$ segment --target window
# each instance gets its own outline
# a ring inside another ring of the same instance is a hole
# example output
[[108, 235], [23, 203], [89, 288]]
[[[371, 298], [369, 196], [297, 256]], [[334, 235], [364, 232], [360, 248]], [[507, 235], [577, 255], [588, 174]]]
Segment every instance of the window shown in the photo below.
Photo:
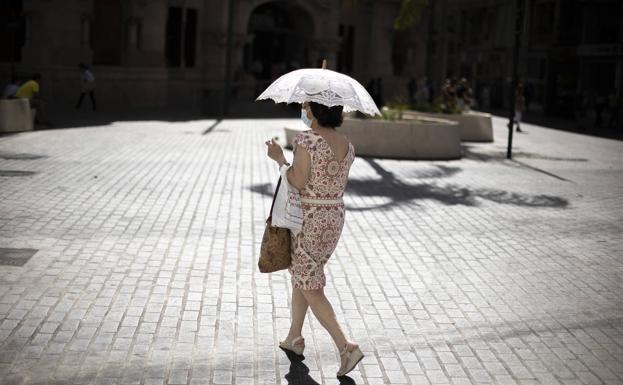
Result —
[[407, 63], [407, 51], [408, 49], [407, 32], [403, 32], [395, 31], [394, 33], [392, 45], [392, 55], [393, 75], [398, 76], [403, 75], [403, 71]]
[[21, 59], [21, 49], [25, 42], [26, 38], [26, 24], [22, 12], [22, 1], [2, 1], [0, 5], [0, 47], [4, 47], [0, 51], [0, 62], [19, 62]]
[[166, 32], [166, 50], [165, 48], [166, 56], [167, 66], [172, 67], [179, 67], [181, 63], [182, 21], [182, 8], [178, 7], [170, 7], [168, 13]]
[[196, 40], [197, 28], [197, 10], [193, 9], [187, 9], [186, 12], [185, 35], [184, 53], [185, 65], [187, 67], [194, 67], [195, 63]]
[[172, 67], [194, 67], [196, 60], [197, 27], [198, 13], [196, 9], [185, 9], [181, 7], [169, 7], [166, 29], [166, 46], [165, 51], [167, 66]]
[[620, 38], [620, 32], [621, 22], [620, 18], [622, 5], [620, 1], [604, 1], [602, 2], [592, 2], [583, 4], [583, 43], [588, 44], [613, 44], [618, 42]]
[[136, 18], [132, 18], [127, 21], [126, 26], [127, 33], [126, 39], [128, 49], [139, 50], [142, 48], [142, 21]]
[[337, 66], [339, 72], [346, 72], [348, 73], [353, 71], [354, 43], [354, 26], [350, 25], [345, 25], [341, 24], [339, 27], [339, 34], [341, 41], [341, 45], [340, 50], [338, 54], [338, 61]]
[[81, 46], [84, 47], [88, 47], [90, 46], [91, 38], [91, 21], [89, 17], [85, 16], [81, 18]]
[[555, 4], [551, 2], [541, 3], [536, 3], [534, 7], [534, 18], [533, 33], [538, 36], [549, 35], [553, 33], [554, 25], [555, 8]]
[[94, 0], [94, 17], [91, 35], [91, 45], [93, 49], [94, 64], [105, 65], [121, 65], [122, 37], [123, 37], [122, 18], [122, 5], [121, 0]]

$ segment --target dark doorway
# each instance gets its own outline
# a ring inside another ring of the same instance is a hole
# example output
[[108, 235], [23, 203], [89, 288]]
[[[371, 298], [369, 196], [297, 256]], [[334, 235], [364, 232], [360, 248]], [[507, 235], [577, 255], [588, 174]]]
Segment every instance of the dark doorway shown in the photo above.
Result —
[[248, 32], [252, 37], [252, 41], [245, 46], [244, 57], [244, 70], [252, 74], [256, 80], [265, 80], [274, 79], [284, 73], [297, 68], [308, 67], [310, 63], [310, 39], [313, 34], [313, 22], [311, 16], [303, 9], [295, 4], [284, 1], [274, 1], [259, 6], [251, 14], [248, 25]]
[[551, 60], [551, 70], [549, 80], [550, 89], [548, 94], [549, 100], [547, 105], [546, 112], [555, 115], [569, 118], [573, 118], [575, 113], [575, 104], [578, 80], [578, 63], [572, 58], [568, 56], [567, 60]]
[[191, 68], [195, 66], [196, 58], [198, 9], [177, 7], [169, 7], [166, 28], [166, 35], [165, 50], [167, 67], [182, 67]]

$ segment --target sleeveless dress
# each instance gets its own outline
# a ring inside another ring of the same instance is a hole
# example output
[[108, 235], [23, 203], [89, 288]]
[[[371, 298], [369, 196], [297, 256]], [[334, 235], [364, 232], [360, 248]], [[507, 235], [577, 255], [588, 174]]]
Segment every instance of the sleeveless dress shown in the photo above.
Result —
[[339, 163], [328, 143], [320, 135], [310, 131], [306, 131], [297, 135], [294, 140], [295, 146], [305, 148], [311, 156], [311, 172], [308, 182], [300, 192], [303, 214], [303, 223], [301, 232], [291, 238], [291, 265], [289, 269], [293, 288], [308, 290], [322, 289], [326, 284], [326, 278], [324, 272], [324, 266], [336, 248], [344, 223], [344, 206], [342, 198], [347, 182], [349, 171], [355, 157], [354, 148], [350, 142], [346, 157]]

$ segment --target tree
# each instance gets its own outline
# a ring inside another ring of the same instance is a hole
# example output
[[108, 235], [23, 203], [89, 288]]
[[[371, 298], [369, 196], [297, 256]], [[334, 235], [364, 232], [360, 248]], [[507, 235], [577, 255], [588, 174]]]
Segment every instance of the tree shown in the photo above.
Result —
[[395, 30], [401, 31], [406, 30], [412, 27], [417, 24], [420, 20], [422, 16], [423, 10], [428, 6], [428, 0], [401, 0], [400, 10], [398, 15], [394, 21], [393, 25]]

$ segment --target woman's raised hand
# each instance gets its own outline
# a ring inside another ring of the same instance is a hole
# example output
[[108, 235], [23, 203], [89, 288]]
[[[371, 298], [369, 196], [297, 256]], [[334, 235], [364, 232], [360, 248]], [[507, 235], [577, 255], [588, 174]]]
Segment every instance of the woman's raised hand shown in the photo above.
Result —
[[285, 161], [285, 157], [282, 149], [280, 145], [273, 139], [272, 139], [265, 142], [267, 146], [267, 153], [268, 157], [274, 160], [279, 163], [281, 161]]

